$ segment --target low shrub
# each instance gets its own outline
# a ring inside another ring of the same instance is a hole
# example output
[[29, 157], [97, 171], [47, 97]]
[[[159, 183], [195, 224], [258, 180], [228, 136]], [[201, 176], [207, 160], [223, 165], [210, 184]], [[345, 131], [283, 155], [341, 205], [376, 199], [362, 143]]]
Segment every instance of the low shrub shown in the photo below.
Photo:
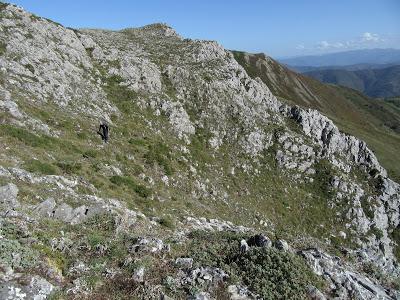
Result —
[[72, 162], [60, 162], [56, 164], [63, 172], [70, 175], [79, 173], [79, 172], [82, 168], [81, 164], [80, 163]]
[[[0, 264], [7, 266], [19, 267], [26, 268], [31, 268], [37, 265], [38, 261], [38, 255], [36, 251], [26, 246], [20, 244], [18, 241], [14, 240], [0, 239]], [[19, 260], [15, 260], [15, 256], [16, 252], [19, 256]]]
[[239, 254], [239, 241], [244, 237], [243, 234], [229, 233], [195, 233], [190, 236], [192, 240], [189, 251], [190, 255], [198, 265], [222, 268], [230, 274], [230, 280], [244, 284], [264, 299], [306, 299], [307, 286], [310, 284], [321, 288], [323, 283], [312, 271], [306, 264], [303, 258], [291, 253], [278, 250], [274, 248], [267, 248], [251, 247], [250, 250], [243, 254]]

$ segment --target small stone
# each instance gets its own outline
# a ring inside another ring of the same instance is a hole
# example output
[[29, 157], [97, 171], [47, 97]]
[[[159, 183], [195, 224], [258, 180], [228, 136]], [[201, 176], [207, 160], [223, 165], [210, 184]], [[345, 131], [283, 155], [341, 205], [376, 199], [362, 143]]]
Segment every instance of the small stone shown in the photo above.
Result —
[[175, 261], [175, 265], [179, 267], [180, 268], [186, 269], [190, 269], [192, 267], [193, 263], [193, 259], [191, 258], [177, 258]]
[[212, 299], [210, 295], [208, 293], [204, 292], [199, 292], [201, 293], [198, 293], [193, 297], [189, 299], [193, 300], [210, 300]]
[[276, 241], [275, 246], [278, 250], [284, 251], [288, 251], [289, 250], [289, 246], [287, 242], [284, 240], [283, 240], [280, 239]]
[[240, 253], [242, 253], [242, 254], [248, 251], [249, 250], [249, 246], [246, 241], [247, 240], [242, 239], [240, 242]]
[[146, 268], [142, 266], [140, 267], [136, 270], [135, 271], [132, 278], [133, 278], [134, 281], [139, 282], [144, 282], [145, 269]]

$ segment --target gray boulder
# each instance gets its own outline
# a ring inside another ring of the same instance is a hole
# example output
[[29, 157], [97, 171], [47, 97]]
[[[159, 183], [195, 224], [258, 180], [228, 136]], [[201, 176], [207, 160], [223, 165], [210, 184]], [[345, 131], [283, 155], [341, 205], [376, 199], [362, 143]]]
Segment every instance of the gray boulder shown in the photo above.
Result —
[[65, 222], [70, 222], [72, 218], [72, 214], [73, 210], [72, 207], [65, 203], [60, 204], [55, 210], [54, 215], [54, 217], [61, 220]]
[[11, 183], [7, 184], [7, 185], [0, 187], [0, 204], [5, 206], [9, 208], [15, 208], [19, 206], [20, 205], [17, 199], [18, 192], [18, 188], [15, 184]]
[[45, 217], [53, 217], [54, 213], [54, 210], [56, 206], [56, 203], [54, 199], [53, 198], [49, 198], [44, 201], [38, 204], [34, 209], [34, 213], [40, 216]]
[[247, 240], [247, 244], [250, 246], [265, 247], [271, 247], [272, 245], [272, 241], [266, 236], [262, 234], [258, 234], [251, 237]]

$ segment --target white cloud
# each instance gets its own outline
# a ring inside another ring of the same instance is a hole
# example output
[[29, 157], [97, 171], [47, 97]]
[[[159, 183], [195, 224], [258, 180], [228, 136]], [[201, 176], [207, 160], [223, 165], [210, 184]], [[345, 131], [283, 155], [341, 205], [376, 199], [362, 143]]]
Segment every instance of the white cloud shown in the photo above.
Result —
[[375, 33], [369, 32], [365, 32], [351, 39], [331, 41], [327, 40], [323, 40], [313, 45], [302, 44], [298, 44], [295, 48], [300, 52], [305, 53], [324, 53], [329, 52], [350, 50], [359, 49], [374, 48], [378, 47], [383, 48], [400, 48], [400, 35], [396, 34], [387, 34], [383, 35]]
[[330, 45], [327, 41], [322, 41], [318, 43], [317, 46], [318, 49], [327, 49], [331, 46]]
[[361, 39], [362, 42], [377, 42], [381, 41], [381, 40], [378, 34], [370, 33], [371, 32], [366, 32], [362, 34]]
[[321, 50], [336, 49], [344, 48], [345, 46], [346, 45], [341, 42], [330, 43], [326, 41], [322, 41], [318, 43], [317, 44], [316, 48]]

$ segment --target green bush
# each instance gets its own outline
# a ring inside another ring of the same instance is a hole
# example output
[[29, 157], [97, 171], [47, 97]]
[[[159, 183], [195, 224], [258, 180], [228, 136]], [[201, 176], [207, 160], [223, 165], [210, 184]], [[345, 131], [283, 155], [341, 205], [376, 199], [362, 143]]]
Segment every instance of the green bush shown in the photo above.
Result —
[[280, 251], [274, 248], [267, 249], [254, 247], [243, 255], [239, 256], [236, 261], [238, 277], [242, 279], [244, 283], [265, 299], [299, 299], [306, 298], [306, 286], [309, 284], [315, 284], [313, 275], [301, 258], [289, 253]]
[[[14, 240], [0, 239], [0, 264], [8, 266], [27, 268], [35, 267], [38, 261], [38, 257], [37, 252], [28, 247], [21, 245], [18, 241]], [[20, 259], [16, 260], [14, 257], [16, 253], [19, 254]]]
[[111, 178], [110, 176], [110, 181], [114, 184], [118, 186], [125, 186], [131, 189], [136, 193], [143, 198], [148, 198], [151, 194], [151, 190], [149, 189], [145, 186], [141, 184], [136, 183], [132, 178], [125, 176], [112, 176]]
[[25, 164], [25, 169], [29, 171], [29, 172], [42, 174], [45, 175], [54, 175], [58, 174], [58, 170], [52, 165], [47, 163], [42, 162], [38, 160], [31, 160]]
[[219, 233], [204, 233], [198, 232], [190, 235], [191, 241], [189, 250], [189, 254], [194, 260], [198, 266], [205, 266], [218, 267], [228, 272], [231, 281], [237, 281], [248, 286], [254, 292], [258, 294], [265, 299], [306, 299], [306, 290], [309, 283], [318, 287], [324, 286], [322, 282], [311, 270], [306, 264], [303, 258], [291, 253], [280, 251], [274, 248], [267, 248], [251, 247], [249, 251], [241, 255], [239, 252], [239, 242], [245, 236], [241, 234], [223, 232]]

